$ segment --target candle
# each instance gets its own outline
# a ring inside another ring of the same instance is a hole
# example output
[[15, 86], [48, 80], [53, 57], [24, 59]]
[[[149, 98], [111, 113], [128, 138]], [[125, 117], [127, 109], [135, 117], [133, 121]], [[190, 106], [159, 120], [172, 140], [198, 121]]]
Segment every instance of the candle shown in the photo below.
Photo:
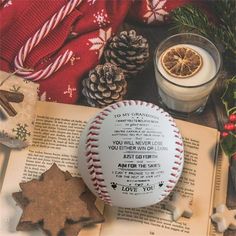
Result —
[[[180, 43], [177, 43], [168, 47], [164, 44], [169, 44], [168, 40], [161, 44], [161, 50], [157, 49], [155, 56], [155, 70], [158, 87], [158, 91], [162, 102], [169, 110], [186, 113], [190, 113], [196, 111], [202, 111], [205, 105], [209, 95], [213, 88], [217, 80], [216, 80], [220, 65], [220, 55], [217, 59], [213, 58], [218, 54], [212, 52], [213, 49], [218, 50], [211, 45], [208, 50], [202, 47], [198, 42], [197, 45], [193, 43], [189, 40], [184, 41], [182, 37], [181, 38]], [[197, 35], [193, 34], [196, 37], [202, 37]], [[180, 36], [177, 35], [170, 38]], [[206, 43], [209, 43], [208, 39]], [[174, 41], [178, 42], [178, 40]]]

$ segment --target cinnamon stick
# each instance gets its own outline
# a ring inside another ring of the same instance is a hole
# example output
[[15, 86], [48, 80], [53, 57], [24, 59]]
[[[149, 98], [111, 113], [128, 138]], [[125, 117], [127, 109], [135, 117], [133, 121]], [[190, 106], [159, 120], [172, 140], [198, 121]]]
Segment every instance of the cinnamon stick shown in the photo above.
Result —
[[15, 109], [13, 107], [9, 102], [6, 97], [2, 94], [0, 92], [0, 106], [6, 111], [9, 116], [15, 116], [17, 113]]
[[0, 94], [1, 94], [10, 102], [14, 102], [18, 103], [23, 101], [24, 97], [24, 94], [19, 92], [15, 92], [3, 90], [0, 90]]

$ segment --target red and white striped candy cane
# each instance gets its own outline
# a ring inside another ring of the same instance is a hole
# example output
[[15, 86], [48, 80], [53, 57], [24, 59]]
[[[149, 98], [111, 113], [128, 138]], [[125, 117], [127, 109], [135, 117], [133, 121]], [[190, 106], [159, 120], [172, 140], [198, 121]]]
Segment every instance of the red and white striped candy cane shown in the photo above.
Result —
[[65, 51], [64, 54], [60, 55], [54, 62], [50, 64], [44, 69], [38, 70], [40, 71], [34, 72], [30, 71], [24, 67], [24, 63], [26, 58], [34, 47], [38, 45], [39, 42], [47, 36], [49, 32], [55, 28], [59, 23], [79, 5], [83, 0], [70, 0], [67, 4], [62, 7], [59, 12], [55, 13], [50, 20], [49, 20], [35, 33], [33, 37], [29, 38], [25, 45], [21, 48], [18, 54], [15, 58], [14, 63], [17, 74], [25, 78], [25, 79], [29, 79], [35, 81], [42, 79], [46, 79], [48, 77], [69, 61], [73, 54], [73, 52], [69, 50]]

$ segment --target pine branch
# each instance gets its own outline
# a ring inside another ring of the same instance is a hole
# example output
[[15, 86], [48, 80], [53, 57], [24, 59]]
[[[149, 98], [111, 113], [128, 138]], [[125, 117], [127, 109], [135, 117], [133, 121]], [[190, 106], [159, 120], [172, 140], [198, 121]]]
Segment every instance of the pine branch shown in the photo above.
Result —
[[175, 24], [175, 28], [179, 31], [184, 31], [188, 30], [193, 31], [197, 31], [201, 33], [202, 35], [206, 36], [206, 30], [205, 32], [206, 27], [202, 27], [202, 26], [207, 24], [208, 26], [208, 20], [202, 12], [190, 5], [179, 8], [178, 8], [172, 12], [172, 18]]
[[214, 12], [222, 26], [229, 26], [230, 29], [234, 29], [234, 34], [236, 31], [236, 1], [234, 0], [217, 0], [212, 6]]
[[176, 9], [172, 12], [172, 17], [174, 24], [174, 28], [181, 32], [195, 32], [200, 34], [208, 38], [217, 44], [221, 44], [224, 50], [225, 58], [227, 58], [227, 62], [231, 62], [235, 67], [236, 63], [235, 61], [236, 55], [236, 19], [236, 5], [235, 1], [227, 0], [219, 0], [214, 2], [212, 7], [214, 10], [218, 18], [218, 22], [215, 24], [211, 22], [203, 11], [195, 6], [191, 5], [187, 5]]

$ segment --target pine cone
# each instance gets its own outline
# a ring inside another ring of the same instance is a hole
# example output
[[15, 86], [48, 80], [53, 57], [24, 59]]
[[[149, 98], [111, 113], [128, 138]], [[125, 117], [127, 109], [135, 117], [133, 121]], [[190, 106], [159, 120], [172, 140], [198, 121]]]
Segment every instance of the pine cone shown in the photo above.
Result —
[[149, 57], [149, 47], [148, 43], [146, 39], [140, 35], [136, 35], [136, 33], [133, 29], [128, 32], [123, 30], [119, 35], [120, 36], [115, 36], [109, 40], [106, 48], [104, 52], [104, 56], [106, 61], [116, 65], [123, 70], [126, 77], [131, 77], [135, 75], [144, 68], [145, 64]]
[[125, 79], [124, 75], [121, 69], [117, 68], [117, 66], [110, 63], [106, 63], [103, 65], [97, 65], [94, 69], [89, 71], [89, 77], [83, 80], [83, 88], [82, 92], [91, 106], [100, 107], [104, 107], [115, 102], [122, 100], [127, 91], [127, 83]]

